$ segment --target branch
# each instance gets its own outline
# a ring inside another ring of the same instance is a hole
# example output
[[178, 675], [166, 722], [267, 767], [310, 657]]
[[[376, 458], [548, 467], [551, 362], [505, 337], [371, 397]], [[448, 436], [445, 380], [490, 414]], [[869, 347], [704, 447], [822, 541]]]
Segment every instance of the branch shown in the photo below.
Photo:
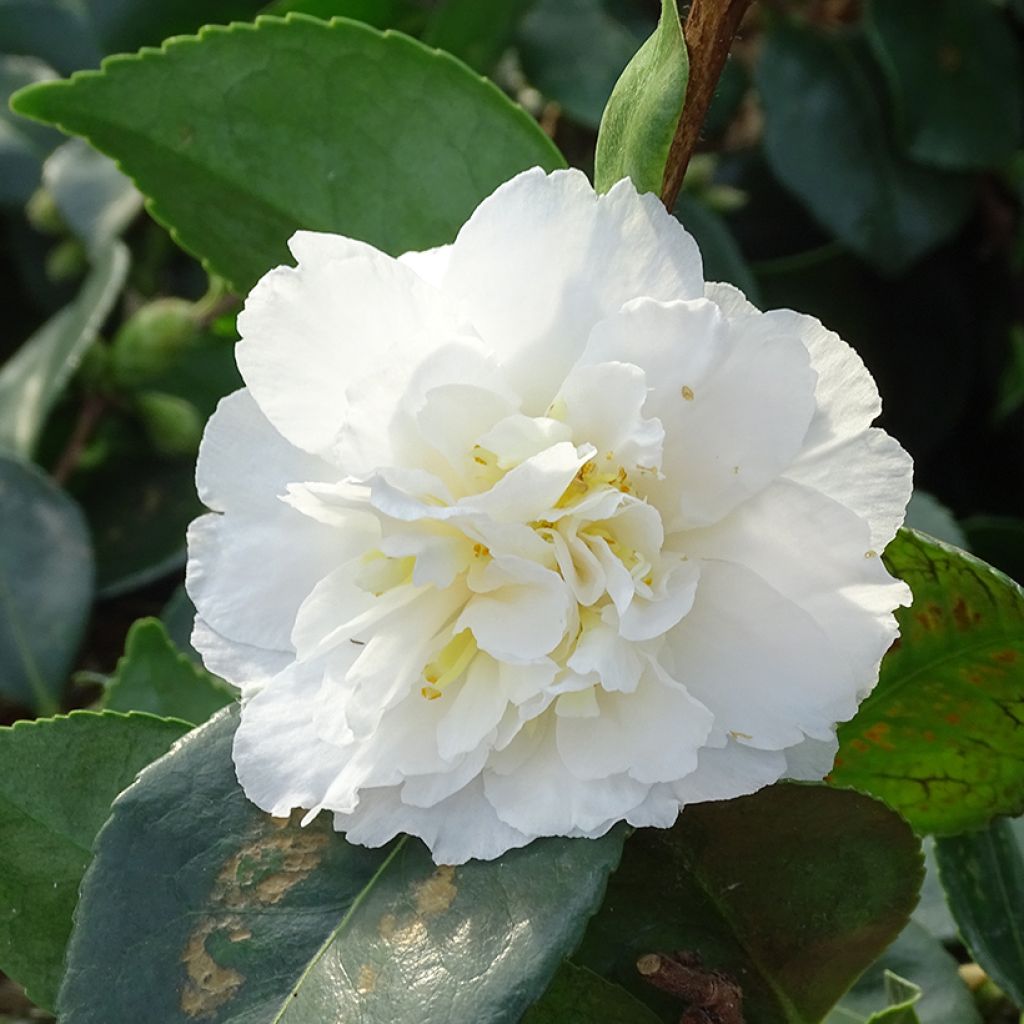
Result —
[[693, 0], [683, 29], [689, 55], [689, 77], [683, 110], [671, 144], [663, 179], [661, 200], [670, 212], [674, 209], [688, 164], [696, 145], [702, 125], [730, 50], [732, 41], [752, 0]]

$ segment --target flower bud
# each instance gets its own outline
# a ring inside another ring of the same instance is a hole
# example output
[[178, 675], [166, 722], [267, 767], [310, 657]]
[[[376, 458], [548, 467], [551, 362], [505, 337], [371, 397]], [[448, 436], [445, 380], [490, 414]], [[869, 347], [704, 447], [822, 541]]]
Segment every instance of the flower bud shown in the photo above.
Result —
[[146, 385], [174, 366], [198, 338], [199, 332], [192, 304], [184, 299], [166, 298], [157, 300], [142, 307], [128, 319], [115, 336], [111, 348], [110, 359], [112, 380], [116, 385], [129, 390]]
[[135, 399], [135, 409], [143, 424], [149, 441], [160, 454], [169, 457], [192, 455], [197, 451], [203, 428], [202, 418], [194, 405], [186, 399], [162, 392], [150, 391], [139, 394]]
[[68, 231], [62, 215], [51, 192], [44, 187], [40, 187], [30, 197], [25, 208], [26, 217], [33, 228], [40, 233], [53, 236], [63, 235]]

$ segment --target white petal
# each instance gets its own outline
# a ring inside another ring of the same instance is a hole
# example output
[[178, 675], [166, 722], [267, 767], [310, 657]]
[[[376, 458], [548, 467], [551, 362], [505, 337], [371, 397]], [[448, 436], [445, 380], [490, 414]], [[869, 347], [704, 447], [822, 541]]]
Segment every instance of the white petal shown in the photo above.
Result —
[[698, 582], [701, 570], [699, 565], [692, 561], [680, 561], [670, 565], [669, 570], [658, 583], [658, 589], [650, 598], [637, 595], [620, 618], [620, 633], [626, 640], [635, 641], [651, 640], [664, 634], [678, 623], [692, 608], [698, 589]]
[[780, 333], [762, 315], [728, 321], [713, 303], [703, 300], [662, 304], [641, 299], [595, 327], [581, 362], [586, 364], [618, 359], [641, 366], [651, 389], [644, 412], [659, 419], [665, 430], [661, 478], [645, 475], [634, 480], [638, 491], [660, 509], [668, 531], [714, 523], [785, 470], [801, 449], [814, 409], [815, 376], [801, 338]]
[[236, 355], [244, 379], [268, 420], [294, 445], [324, 457], [349, 473], [364, 474], [393, 460], [390, 427], [415, 369], [428, 357], [453, 342], [472, 347], [474, 343], [438, 295], [410, 269], [380, 254], [301, 264], [296, 268], [280, 267], [266, 274], [251, 292], [237, 321], [241, 340]]
[[479, 206], [456, 238], [442, 289], [466, 314], [505, 367], [525, 403], [524, 412], [542, 415], [565, 375], [582, 350], [591, 326], [640, 294], [663, 300], [701, 297], [703, 286], [700, 256], [694, 241], [653, 195], [639, 196], [628, 181], [619, 182], [609, 193], [598, 197], [580, 171], [559, 171], [549, 175], [535, 168], [507, 182]]
[[399, 256], [398, 261], [411, 269], [426, 282], [436, 288], [440, 287], [446, 273], [452, 249], [451, 245], [442, 245], [428, 250], [420, 251], [409, 251]]
[[672, 790], [681, 805], [729, 799], [753, 793], [779, 780], [786, 772], [786, 751], [757, 749], [730, 739], [724, 747], [704, 747], [700, 752], [697, 770], [671, 785]]
[[635, 692], [627, 694], [598, 692], [599, 715], [588, 718], [559, 718], [557, 725], [557, 746], [567, 768], [576, 778], [600, 780], [623, 772], [641, 783], [672, 782], [692, 772], [697, 766], [698, 752], [710, 733], [713, 720], [711, 712], [652, 664], [644, 674]]
[[439, 700], [447, 701], [446, 712], [438, 727], [437, 736], [439, 754], [448, 761], [476, 749], [501, 721], [509, 702], [505, 688], [501, 682], [498, 663], [485, 655], [478, 655], [468, 669], [465, 683], [453, 699], [444, 694]]
[[833, 768], [839, 744], [837, 736], [833, 736], [825, 740], [817, 739], [806, 739], [801, 743], [784, 751], [786, 759], [785, 778], [807, 781], [818, 781], [824, 778]]
[[271, 650], [232, 641], [218, 633], [203, 620], [196, 617], [190, 640], [191, 644], [200, 655], [207, 670], [219, 676], [240, 689], [244, 698], [257, 692], [294, 660], [294, 652]]
[[605, 690], [630, 693], [635, 690], [644, 668], [644, 663], [635, 644], [622, 638], [617, 629], [601, 619], [587, 622], [577, 641], [573, 654], [568, 660], [568, 666], [581, 675], [596, 674]]
[[696, 599], [690, 612], [669, 635], [667, 648], [660, 656], [672, 676], [684, 684], [689, 692], [715, 714], [715, 736], [728, 735], [761, 749], [780, 749], [800, 743], [806, 734], [823, 739], [831, 736], [834, 723], [851, 718], [858, 704], [858, 685], [847, 659], [807, 612], [777, 592], [750, 569], [723, 562], [703, 561]]

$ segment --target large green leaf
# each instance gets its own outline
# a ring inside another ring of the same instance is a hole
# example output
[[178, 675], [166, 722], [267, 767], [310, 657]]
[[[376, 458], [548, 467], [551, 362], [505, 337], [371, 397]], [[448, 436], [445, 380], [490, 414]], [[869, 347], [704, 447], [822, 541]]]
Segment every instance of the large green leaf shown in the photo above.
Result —
[[572, 119], [595, 129], [599, 126], [606, 104], [620, 75], [653, 28], [653, 21], [626, 18], [629, 8], [610, 0], [538, 0], [524, 21], [519, 34], [519, 52], [523, 67], [531, 82], [547, 97], [557, 102]]
[[600, 192], [608, 191], [619, 179], [630, 177], [638, 191], [660, 195], [671, 143], [682, 113], [689, 73], [689, 59], [676, 0], [662, 0], [661, 15], [656, 30], [630, 61], [615, 86], [601, 120], [595, 156], [595, 187]]
[[349, 845], [324, 816], [306, 828], [267, 816], [246, 800], [235, 779], [230, 751], [239, 713], [227, 708], [148, 770], [116, 802], [110, 821], [97, 839], [95, 859], [83, 883], [76, 928], [69, 947], [67, 976], [59, 998], [62, 1024], [144, 1020], [175, 1024], [201, 1019], [212, 1024], [317, 1024], [337, 1020], [439, 1024], [458, 1021], [514, 1022], [543, 991], [565, 953], [576, 943], [620, 855], [622, 836], [619, 830], [599, 841], [544, 839], [495, 861], [437, 868], [420, 842], [401, 838], [380, 851]]
[[962, 937], [973, 957], [1018, 1006], [1024, 1006], [1024, 821], [999, 819], [984, 831], [937, 839], [936, 851], [941, 878]]
[[87, 529], [79, 508], [35, 466], [0, 454], [0, 696], [43, 713], [54, 713], [82, 636], [93, 595], [93, 558]]
[[890, 572], [908, 582], [914, 595], [913, 607], [897, 612], [902, 634], [884, 660], [879, 683], [855, 716], [838, 730], [841, 744], [831, 781], [877, 795], [902, 813], [918, 831], [949, 834], [980, 827], [998, 814], [1019, 813], [1024, 807], [1024, 593], [1016, 583], [972, 555], [913, 531], [903, 530], [885, 553]]
[[636, 968], [638, 958], [647, 954], [696, 953], [708, 969], [724, 972], [742, 987], [745, 1018], [758, 1024], [816, 1024], [851, 983], [901, 932], [915, 903], [922, 875], [921, 847], [905, 823], [882, 804], [856, 793], [785, 783], [736, 800], [688, 806], [672, 830], [640, 830], [627, 843], [621, 867], [612, 878], [606, 900], [573, 960], [611, 979], [660, 1011], [665, 1021], [677, 1021], [683, 1007], [645, 985]]
[[886, 975], [896, 975], [921, 989], [921, 997], [913, 1003], [920, 1024], [980, 1024], [981, 1019], [970, 991], [959, 975], [957, 961], [944, 949], [939, 941], [918, 924], [912, 922], [855, 984], [826, 1018], [825, 1024], [853, 1024], [860, 1021], [874, 1021], [889, 1001], [889, 986]]
[[910, 155], [919, 160], [948, 168], [984, 168], [1000, 164], [1011, 156], [1019, 143], [1024, 112], [1024, 82], [1018, 45], [1005, 16], [994, 5], [976, 0], [874, 0], [868, 6], [869, 37], [891, 81], [898, 121]]
[[184, 246], [243, 292], [266, 270], [287, 260], [286, 239], [299, 228], [341, 232], [393, 253], [448, 243], [478, 203], [503, 181], [529, 166], [560, 167], [562, 158], [536, 124], [497, 89], [456, 60], [401, 35], [342, 20], [329, 23], [294, 13], [285, 19], [262, 17], [253, 25], [206, 28], [198, 37], [169, 40], [160, 51], [106, 60], [103, 69], [21, 91], [12, 101], [17, 111], [85, 137], [116, 160], [150, 200], [150, 210]]
[[63, 391], [86, 351], [95, 341], [100, 328], [121, 293], [128, 270], [129, 255], [126, 247], [118, 242], [100, 253], [77, 298], [43, 325], [0, 369], [0, 447], [24, 456], [32, 454], [50, 408]]
[[0, 969], [23, 985], [36, 1003], [52, 1010], [63, 969], [63, 960], [80, 882], [89, 860], [92, 842], [109, 813], [111, 803], [143, 767], [162, 755], [189, 727], [185, 724], [137, 714], [127, 715], [75, 711], [68, 716], [24, 722], [0, 730]]
[[159, 619], [144, 617], [133, 624], [127, 636], [124, 655], [120, 660], [103, 696], [103, 708], [117, 711], [143, 711], [165, 717], [172, 717], [196, 724], [204, 722], [221, 708], [234, 701], [235, 695], [226, 683], [202, 669], [175, 648]]
[[896, 151], [873, 78], [873, 71], [858, 40], [829, 37], [786, 24], [769, 33], [758, 63], [757, 80], [765, 110], [764, 147], [779, 180], [839, 239], [882, 271], [897, 273], [959, 228], [970, 208], [973, 191], [971, 179], [914, 165]]
[[530, 1008], [522, 1020], [522, 1024], [640, 1024], [659, 1024], [659, 1018], [646, 1006], [623, 989], [589, 970], [567, 961], [560, 967], [551, 984], [539, 1001]]

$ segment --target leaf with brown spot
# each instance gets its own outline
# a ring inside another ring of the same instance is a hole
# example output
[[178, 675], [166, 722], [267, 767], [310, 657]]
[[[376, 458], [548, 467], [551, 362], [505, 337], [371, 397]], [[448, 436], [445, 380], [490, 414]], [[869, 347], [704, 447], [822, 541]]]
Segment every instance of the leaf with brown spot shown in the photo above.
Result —
[[1024, 811], [1024, 592], [1016, 582], [968, 553], [915, 531], [903, 530], [884, 554], [889, 570], [909, 583], [914, 595], [913, 607], [897, 612], [902, 637], [884, 659], [879, 683], [853, 720], [840, 727], [841, 747], [830, 781], [876, 795], [898, 810], [918, 831], [947, 835], [982, 827], [994, 816]]
[[324, 815], [307, 828], [265, 815], [246, 799], [235, 779], [230, 752], [239, 710], [227, 708], [149, 769], [121, 796], [97, 841], [95, 860], [85, 879], [59, 1005], [62, 1024], [106, 1024], [139, 1020], [175, 1024], [324, 1024], [335, 1022], [445, 1024], [456, 1021], [516, 1022], [544, 990], [565, 954], [576, 944], [622, 851], [621, 830], [598, 841], [545, 839], [495, 861], [437, 867], [420, 841], [403, 838], [378, 851], [349, 845]]

